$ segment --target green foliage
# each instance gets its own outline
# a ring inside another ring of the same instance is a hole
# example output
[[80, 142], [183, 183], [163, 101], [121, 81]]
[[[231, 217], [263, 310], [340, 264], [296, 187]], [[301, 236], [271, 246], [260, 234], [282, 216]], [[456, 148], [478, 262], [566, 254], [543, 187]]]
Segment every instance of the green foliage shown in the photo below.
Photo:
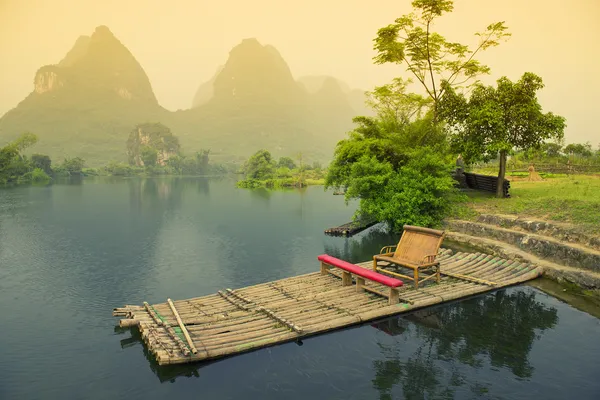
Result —
[[455, 182], [451, 175], [452, 163], [449, 158], [441, 156], [433, 148], [421, 147], [412, 151], [408, 155], [408, 161], [397, 170], [388, 162], [379, 160], [375, 157], [365, 155], [352, 165], [346, 193], [346, 201], [355, 198], [360, 199], [360, 204], [356, 216], [362, 218], [374, 218], [379, 221], [385, 221], [393, 232], [400, 232], [404, 224], [410, 224], [430, 227], [439, 225], [441, 221], [451, 210], [452, 204], [461, 198], [454, 186]]
[[262, 187], [277, 189], [282, 188], [303, 187], [309, 184], [323, 184], [324, 172], [318, 162], [312, 166], [306, 165], [302, 162], [302, 155], [299, 153], [299, 166], [289, 157], [283, 157], [276, 163], [269, 152], [265, 150], [259, 150], [245, 162], [241, 172], [245, 175], [245, 179], [237, 182], [237, 186], [241, 188], [250, 188], [250, 189]]
[[565, 154], [571, 154], [576, 155], [582, 157], [591, 157], [593, 154], [592, 147], [590, 142], [584, 143], [586, 144], [575, 143], [567, 145], [564, 149]]
[[42, 170], [48, 175], [52, 174], [51, 161], [50, 157], [46, 155], [38, 154], [32, 154], [31, 159], [31, 163], [33, 167], [34, 168], [38, 168]]
[[142, 170], [141, 168], [135, 167], [128, 164], [117, 162], [112, 160], [108, 165], [104, 167], [107, 173], [112, 176], [131, 176], [136, 174], [136, 172], [141, 172]]
[[457, 94], [452, 87], [444, 84], [447, 94], [440, 104], [439, 113], [448, 124], [452, 147], [461, 154], [468, 163], [479, 160], [488, 161], [500, 153], [497, 196], [502, 197], [502, 183], [504, 179], [507, 154], [514, 149], [524, 150], [540, 148], [547, 139], [563, 139], [565, 124], [565, 119], [550, 112], [543, 114], [537, 98], [537, 91], [543, 88], [542, 78], [527, 71], [518, 82], [514, 83], [505, 77], [498, 79], [496, 88], [477, 84], [468, 101], [463, 94]]
[[542, 145], [547, 139], [562, 139], [565, 126], [565, 118], [551, 113], [542, 113], [537, 97], [537, 91], [543, 88], [542, 78], [527, 71], [519, 81], [514, 83], [504, 76], [497, 81], [497, 89], [491, 86], [477, 85], [468, 100], [462, 94], [458, 94], [451, 88], [447, 86], [448, 94], [441, 106], [440, 112], [450, 128], [451, 140], [454, 149], [462, 154], [467, 163], [481, 159], [486, 160], [496, 157], [499, 151], [510, 151], [514, 148], [524, 150]]
[[31, 174], [29, 174], [32, 169], [31, 162], [23, 155], [20, 153], [37, 142], [37, 138], [34, 134], [28, 133], [24, 133], [15, 140], [0, 149], [0, 183], [4, 184], [11, 182], [31, 182]]
[[248, 161], [244, 164], [243, 169], [246, 179], [255, 180], [263, 180], [272, 178], [274, 173], [276, 164], [269, 151], [263, 149], [258, 151], [248, 159]]
[[485, 31], [475, 34], [479, 39], [478, 45], [471, 51], [467, 45], [449, 41], [442, 35], [432, 30], [435, 20], [444, 14], [453, 11], [453, 1], [447, 0], [413, 0], [412, 5], [415, 10], [411, 13], [396, 19], [394, 23], [380, 29], [374, 41], [377, 55], [374, 59], [377, 64], [392, 63], [405, 65], [407, 70], [416, 78], [433, 102], [434, 118], [437, 122], [437, 108], [447, 89], [442, 86], [442, 82], [447, 82], [446, 87], [452, 87], [457, 88], [466, 83], [475, 79], [480, 75], [489, 73], [489, 67], [480, 63], [475, 57], [480, 52], [492, 47], [499, 45], [500, 41], [506, 39], [510, 36], [503, 22], [498, 22], [488, 25]]
[[374, 158], [383, 163], [389, 163], [395, 171], [407, 163], [410, 157], [409, 152], [413, 149], [420, 146], [428, 146], [436, 152], [445, 153], [446, 149], [445, 135], [442, 129], [432, 123], [430, 117], [405, 124], [396, 131], [389, 132], [384, 122], [377, 118], [363, 117], [356, 117], [354, 120], [358, 127], [349, 133], [349, 138], [339, 142], [334, 153], [334, 159], [330, 165], [326, 179], [326, 186], [336, 188], [348, 187], [352, 182], [351, 172], [353, 164], [357, 162], [365, 155], [370, 158]]
[[158, 150], [154, 148], [147, 145], [141, 147], [140, 152], [140, 157], [144, 166], [151, 167], [155, 166], [157, 164], [158, 158]]
[[52, 179], [50, 177], [43, 169], [39, 168], [35, 168], [32, 172], [32, 182], [37, 183], [41, 183], [48, 182]]
[[79, 157], [75, 157], [73, 158], [65, 158], [61, 166], [60, 167], [70, 175], [76, 175], [81, 174], [83, 169], [85, 165], [85, 160]]
[[280, 168], [284, 167], [290, 170], [295, 169], [296, 165], [293, 159], [285, 156], [280, 158], [277, 164], [277, 167]]
[[375, 111], [379, 119], [389, 123], [388, 129], [396, 130], [414, 120], [414, 118], [421, 118], [424, 112], [431, 104], [431, 100], [420, 95], [412, 93], [407, 93], [407, 86], [412, 83], [412, 79], [395, 78], [390, 84], [376, 87], [373, 91], [367, 93], [367, 105]]

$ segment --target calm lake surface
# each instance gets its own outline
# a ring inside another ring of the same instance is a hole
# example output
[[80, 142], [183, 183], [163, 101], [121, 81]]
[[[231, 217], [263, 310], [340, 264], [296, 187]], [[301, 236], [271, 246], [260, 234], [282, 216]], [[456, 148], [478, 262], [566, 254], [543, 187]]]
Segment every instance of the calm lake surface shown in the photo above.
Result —
[[0, 399], [164, 399], [168, 398], [235, 399], [452, 399], [600, 399], [600, 320], [529, 286], [515, 287], [409, 315], [305, 340], [302, 346], [292, 342], [208, 364], [159, 368], [148, 358], [136, 332], [114, 328], [119, 319], [111, 316], [113, 307], [194, 297], [314, 271], [319, 267], [315, 256], [325, 252], [355, 262], [367, 260], [384, 245], [396, 243], [398, 239], [372, 229], [350, 239], [326, 237], [322, 230], [349, 221], [355, 207], [319, 187], [287, 192], [237, 190], [232, 179], [184, 178], [135, 179], [92, 179], [48, 186], [0, 189]]

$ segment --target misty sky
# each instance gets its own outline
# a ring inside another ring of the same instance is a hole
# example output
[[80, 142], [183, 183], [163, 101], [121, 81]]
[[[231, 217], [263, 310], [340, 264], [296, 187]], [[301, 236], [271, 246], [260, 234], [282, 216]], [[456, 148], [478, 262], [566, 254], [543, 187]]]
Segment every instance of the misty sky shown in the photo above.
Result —
[[[135, 56], [147, 73], [160, 104], [171, 110], [189, 108], [197, 87], [212, 76], [219, 65], [225, 63], [229, 50], [244, 38], [255, 37], [262, 43], [276, 46], [297, 78], [304, 75], [333, 75], [347, 82], [351, 87], [369, 90], [397, 76], [407, 76], [403, 67], [373, 65], [373, 41], [378, 29], [411, 10], [410, 0], [305, 0], [297, 2], [274, 0], [233, 1], [181, 0], [0, 0], [0, 115], [12, 108], [33, 90], [33, 76], [41, 65], [57, 63], [73, 45], [78, 36], [91, 34], [97, 25], [106, 25]], [[435, 28], [451, 40], [475, 44], [474, 32], [483, 30], [489, 23], [505, 20], [513, 36], [509, 41], [479, 57], [492, 68], [492, 74], [484, 80], [489, 84], [503, 74], [516, 81], [525, 70], [541, 75], [547, 87], [539, 95], [545, 111], [552, 111], [567, 117], [566, 142], [590, 140], [595, 147], [600, 143], [600, 132], [596, 120], [600, 79], [597, 74], [600, 44], [600, 26], [596, 21], [600, 14], [600, 0], [455, 0], [455, 12], [442, 18]]]

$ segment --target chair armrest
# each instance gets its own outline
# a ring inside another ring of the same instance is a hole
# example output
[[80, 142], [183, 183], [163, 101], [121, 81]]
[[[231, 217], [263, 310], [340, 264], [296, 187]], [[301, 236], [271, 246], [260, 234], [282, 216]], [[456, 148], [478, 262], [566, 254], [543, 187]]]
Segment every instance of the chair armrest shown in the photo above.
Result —
[[394, 253], [392, 252], [388, 252], [390, 253], [385, 253], [377, 254], [373, 256], [373, 259], [375, 259], [379, 257], [393, 257]]
[[423, 259], [420, 264], [421, 265], [429, 264], [434, 265], [437, 263], [436, 260], [437, 254], [430, 254], [432, 255], [427, 255], [423, 257]]
[[394, 252], [397, 246], [398, 245], [388, 245], [390, 246], [386, 246], [381, 249], [380, 252], [381, 255], [385, 254], [392, 253]]

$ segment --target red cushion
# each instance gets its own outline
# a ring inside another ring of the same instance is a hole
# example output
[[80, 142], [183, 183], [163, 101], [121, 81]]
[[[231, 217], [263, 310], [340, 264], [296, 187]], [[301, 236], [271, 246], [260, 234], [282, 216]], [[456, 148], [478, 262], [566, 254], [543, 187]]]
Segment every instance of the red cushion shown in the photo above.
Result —
[[383, 275], [371, 270], [366, 269], [356, 265], [325, 254], [318, 256], [318, 260], [330, 265], [337, 267], [362, 277], [382, 284], [386, 286], [395, 288], [404, 285], [401, 280], [393, 278]]

